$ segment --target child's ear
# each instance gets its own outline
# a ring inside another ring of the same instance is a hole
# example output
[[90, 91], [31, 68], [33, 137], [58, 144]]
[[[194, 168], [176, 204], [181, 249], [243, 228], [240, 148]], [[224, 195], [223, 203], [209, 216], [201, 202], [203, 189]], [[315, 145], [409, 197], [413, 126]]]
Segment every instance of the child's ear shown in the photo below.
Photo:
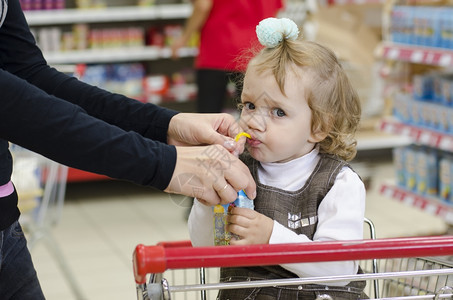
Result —
[[314, 130], [309, 139], [309, 142], [313, 143], [317, 143], [323, 140], [327, 137], [327, 133], [325, 132], [323, 132], [319, 129], [315, 130], [315, 132]]

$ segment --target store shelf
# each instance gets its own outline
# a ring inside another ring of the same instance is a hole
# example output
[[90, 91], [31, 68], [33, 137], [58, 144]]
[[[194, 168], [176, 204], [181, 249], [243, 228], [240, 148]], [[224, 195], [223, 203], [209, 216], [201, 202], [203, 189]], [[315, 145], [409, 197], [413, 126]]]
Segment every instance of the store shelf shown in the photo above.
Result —
[[401, 202], [407, 205], [415, 207], [432, 215], [440, 217], [449, 224], [453, 224], [453, 206], [438, 199], [425, 197], [411, 192], [399, 187], [393, 186], [387, 184], [383, 184], [380, 189], [380, 194], [392, 198]]
[[385, 3], [385, 0], [326, 0], [327, 4], [332, 5], [355, 5], [374, 4], [381, 4]]
[[360, 130], [357, 134], [357, 151], [379, 150], [386, 149], [391, 149], [397, 147], [406, 146], [412, 143], [412, 139], [408, 137], [402, 137], [398, 135], [390, 133], [380, 132], [375, 130], [371, 132], [367, 131], [364, 132]]
[[192, 5], [188, 4], [170, 4], [166, 5], [158, 5], [147, 7], [134, 6], [124, 7], [114, 7], [98, 9], [72, 9], [54, 10], [26, 11], [25, 14], [29, 26], [52, 26], [64, 24], [83, 23], [94, 23], [117, 22], [161, 20], [172, 19], [184, 19], [190, 16], [192, 9]]
[[434, 66], [447, 67], [453, 66], [453, 50], [449, 49], [436, 48], [402, 44], [398, 44], [386, 42], [381, 45], [378, 51], [378, 55], [382, 57], [387, 59], [413, 63], [430, 65]]
[[[107, 49], [94, 49], [60, 52], [52, 52], [44, 53], [44, 56], [49, 64], [53, 65], [58, 64], [96, 63], [126, 62], [141, 61], [148, 61], [169, 58], [171, 55], [171, 49], [152, 46], [147, 47], [129, 48]], [[195, 57], [198, 53], [198, 48], [181, 48], [179, 54], [180, 57]]]
[[393, 119], [383, 119], [378, 125], [379, 129], [384, 132], [402, 135], [403, 136], [410, 137], [414, 143], [416, 143], [447, 151], [449, 152], [453, 152], [453, 135], [451, 135], [427, 129], [405, 124]]

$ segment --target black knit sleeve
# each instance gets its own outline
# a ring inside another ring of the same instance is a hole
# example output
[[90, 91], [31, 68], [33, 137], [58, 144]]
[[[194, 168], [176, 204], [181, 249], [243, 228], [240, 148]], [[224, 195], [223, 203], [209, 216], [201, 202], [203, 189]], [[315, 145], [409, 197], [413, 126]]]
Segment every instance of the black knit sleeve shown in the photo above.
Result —
[[171, 178], [176, 162], [176, 149], [166, 144], [166, 138], [169, 121], [175, 112], [152, 105], [146, 105], [132, 99], [110, 93], [83, 83], [63, 74], [48, 66], [35, 42], [26, 22], [18, 0], [9, 0], [8, 12], [0, 32], [0, 138], [20, 145], [69, 166], [162, 189], [166, 188]]

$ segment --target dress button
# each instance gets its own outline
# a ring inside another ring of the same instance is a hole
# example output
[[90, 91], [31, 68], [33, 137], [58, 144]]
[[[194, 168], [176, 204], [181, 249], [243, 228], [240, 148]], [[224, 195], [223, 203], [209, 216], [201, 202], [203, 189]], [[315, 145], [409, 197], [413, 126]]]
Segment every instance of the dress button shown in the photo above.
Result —
[[316, 300], [333, 300], [333, 298], [329, 295], [325, 294], [321, 294], [317, 296]]

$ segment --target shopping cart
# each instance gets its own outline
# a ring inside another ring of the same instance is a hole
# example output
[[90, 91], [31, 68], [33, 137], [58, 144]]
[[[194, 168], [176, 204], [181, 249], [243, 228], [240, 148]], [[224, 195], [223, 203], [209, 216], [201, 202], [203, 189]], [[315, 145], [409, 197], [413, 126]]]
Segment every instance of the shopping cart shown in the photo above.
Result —
[[[198, 247], [193, 248], [189, 241], [173, 242], [163, 242], [153, 246], [138, 245], [134, 252], [133, 259], [135, 280], [137, 285], [137, 296], [139, 300], [172, 299], [215, 299], [218, 290], [223, 289], [251, 288], [292, 285], [299, 285], [363, 280], [367, 282], [366, 294], [373, 299], [453, 299], [453, 269], [449, 259], [453, 252], [453, 236], [434, 236], [432, 237], [417, 237], [374, 239], [356, 241], [326, 242], [291, 244], [234, 246]], [[304, 278], [218, 283], [218, 272], [207, 282], [204, 270], [216, 271], [219, 267], [272, 265], [290, 263], [341, 261], [346, 260], [359, 260], [364, 273], [356, 275]], [[167, 277], [171, 276], [172, 285]]]

